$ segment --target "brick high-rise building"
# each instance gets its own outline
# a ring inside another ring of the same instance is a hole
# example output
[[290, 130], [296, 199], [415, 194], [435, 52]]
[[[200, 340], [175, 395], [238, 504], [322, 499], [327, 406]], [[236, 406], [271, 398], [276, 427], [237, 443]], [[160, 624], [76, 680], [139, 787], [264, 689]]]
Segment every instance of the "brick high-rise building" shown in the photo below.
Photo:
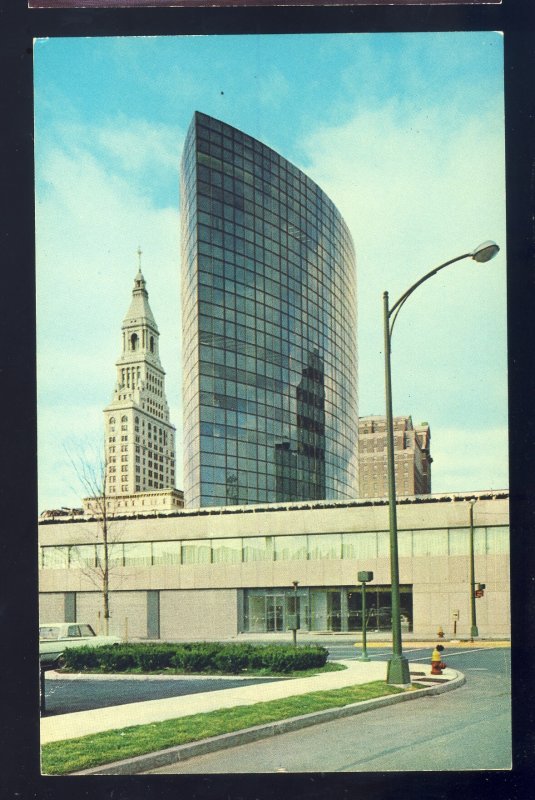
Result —
[[[425, 422], [414, 427], [411, 416], [394, 417], [394, 450], [396, 489], [397, 495], [418, 495], [431, 493], [431, 466], [430, 443], [431, 435], [429, 425]], [[358, 433], [359, 445], [359, 498], [388, 496], [386, 421], [385, 416], [366, 416], [359, 419]]]

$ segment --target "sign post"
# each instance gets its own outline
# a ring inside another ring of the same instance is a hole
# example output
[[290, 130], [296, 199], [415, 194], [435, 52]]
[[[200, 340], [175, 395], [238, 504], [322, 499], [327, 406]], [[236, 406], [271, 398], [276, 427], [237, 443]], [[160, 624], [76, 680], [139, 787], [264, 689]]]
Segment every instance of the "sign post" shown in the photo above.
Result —
[[366, 629], [366, 583], [373, 580], [373, 572], [365, 571], [360, 571], [358, 574], [358, 579], [361, 583], [362, 601], [362, 652], [361, 656], [358, 660], [365, 662], [369, 662], [371, 660], [368, 656], [367, 652]]

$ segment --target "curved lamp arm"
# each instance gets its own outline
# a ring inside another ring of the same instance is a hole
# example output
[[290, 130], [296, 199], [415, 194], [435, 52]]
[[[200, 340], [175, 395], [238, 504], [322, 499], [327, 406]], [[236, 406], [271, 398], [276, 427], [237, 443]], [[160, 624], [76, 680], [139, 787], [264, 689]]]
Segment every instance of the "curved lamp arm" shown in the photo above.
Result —
[[389, 328], [389, 334], [392, 335], [393, 328], [398, 314], [402, 306], [408, 298], [420, 285], [446, 267], [456, 262], [466, 258], [470, 258], [481, 263], [488, 261], [494, 257], [499, 251], [499, 246], [491, 241], [486, 241], [470, 252], [461, 255], [447, 261], [432, 270], [426, 274], [410, 287], [396, 302], [389, 310], [388, 317], [391, 320]]
[[398, 543], [396, 504], [396, 490], [394, 448], [394, 434], [392, 400], [391, 365], [391, 335], [397, 315], [405, 302], [418, 286], [447, 266], [462, 259], [469, 257], [479, 262], [486, 262], [497, 254], [499, 247], [493, 242], [485, 242], [473, 251], [447, 261], [430, 271], [409, 288], [389, 310], [388, 303], [388, 292], [383, 293], [384, 325], [385, 386], [386, 408], [388, 496], [389, 516], [390, 560], [392, 611], [392, 656], [388, 662], [387, 677], [387, 684], [407, 686], [411, 684], [409, 663], [403, 654], [401, 630]]

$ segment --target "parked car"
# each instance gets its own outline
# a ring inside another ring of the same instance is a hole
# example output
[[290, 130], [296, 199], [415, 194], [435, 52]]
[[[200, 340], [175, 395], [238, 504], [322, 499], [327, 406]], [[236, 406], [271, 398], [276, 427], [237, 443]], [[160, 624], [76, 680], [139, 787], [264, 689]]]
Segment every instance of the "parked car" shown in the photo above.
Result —
[[115, 645], [120, 644], [122, 640], [118, 637], [114, 636], [97, 635], [89, 623], [42, 623], [39, 628], [39, 649], [41, 669], [54, 669], [61, 665], [64, 650], [69, 647], [84, 646], [97, 647], [105, 645]]

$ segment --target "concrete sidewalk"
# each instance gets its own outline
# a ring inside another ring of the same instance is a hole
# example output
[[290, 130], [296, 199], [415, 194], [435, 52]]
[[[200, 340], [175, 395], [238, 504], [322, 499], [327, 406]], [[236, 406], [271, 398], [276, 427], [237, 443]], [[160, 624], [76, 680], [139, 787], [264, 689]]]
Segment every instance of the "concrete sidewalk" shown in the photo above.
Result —
[[[312, 677], [281, 679], [271, 683], [233, 688], [190, 695], [122, 705], [41, 718], [41, 744], [75, 738], [104, 731], [158, 722], [216, 710], [289, 697], [316, 691], [336, 689], [386, 679], [387, 661], [360, 662], [355, 660], [340, 661], [347, 669], [337, 672], [323, 673]], [[430, 679], [431, 664], [419, 662], [410, 664], [412, 680], [430, 685], [451, 681], [459, 675], [457, 671], [449, 668], [445, 669], [442, 677]]]

